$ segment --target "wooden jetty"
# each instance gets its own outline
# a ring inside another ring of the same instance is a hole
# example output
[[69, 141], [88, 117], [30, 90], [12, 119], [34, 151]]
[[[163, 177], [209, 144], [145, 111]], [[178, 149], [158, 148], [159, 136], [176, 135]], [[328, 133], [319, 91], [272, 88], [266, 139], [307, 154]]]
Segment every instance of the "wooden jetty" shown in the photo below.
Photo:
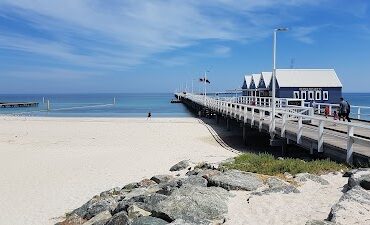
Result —
[[37, 102], [0, 102], [0, 107], [3, 108], [9, 108], [26, 107], [36, 107], [40, 104]]
[[294, 106], [284, 105], [284, 99], [277, 99], [275, 120], [272, 120], [271, 111], [271, 98], [267, 97], [262, 101], [250, 101], [244, 97], [224, 98], [217, 98], [200, 95], [177, 93], [174, 95], [183, 102], [186, 106], [200, 114], [207, 112], [208, 115], [214, 115], [218, 123], [220, 117], [226, 118], [226, 123], [229, 129], [230, 120], [235, 120], [240, 123], [243, 128], [243, 139], [246, 143], [249, 130], [270, 134], [270, 145], [275, 146], [281, 146], [283, 150], [289, 144], [294, 144], [309, 150], [311, 154], [326, 155], [336, 160], [342, 160], [352, 164], [360, 164], [369, 163], [370, 159], [370, 122], [353, 120], [351, 123], [335, 120], [319, 115], [314, 114], [314, 108], [303, 106]]

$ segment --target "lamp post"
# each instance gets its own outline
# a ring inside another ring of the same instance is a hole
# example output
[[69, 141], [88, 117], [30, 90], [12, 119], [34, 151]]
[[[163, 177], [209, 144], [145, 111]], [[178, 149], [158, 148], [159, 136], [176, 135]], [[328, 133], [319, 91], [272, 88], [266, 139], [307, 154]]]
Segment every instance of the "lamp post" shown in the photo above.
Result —
[[272, 104], [271, 127], [270, 134], [273, 138], [273, 136], [275, 132], [275, 123], [276, 105], [276, 63], [276, 40], [277, 32], [289, 31], [288, 30], [288, 28], [275, 28], [273, 34], [273, 63], [272, 82]]

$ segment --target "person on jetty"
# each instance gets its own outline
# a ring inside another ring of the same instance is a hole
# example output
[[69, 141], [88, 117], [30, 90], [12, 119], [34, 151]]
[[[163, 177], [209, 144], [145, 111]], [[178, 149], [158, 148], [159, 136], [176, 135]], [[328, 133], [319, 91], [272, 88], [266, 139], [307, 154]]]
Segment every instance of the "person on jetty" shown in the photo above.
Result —
[[350, 111], [350, 104], [346, 101], [345, 101], [343, 97], [340, 98], [339, 109], [339, 121], [342, 117], [344, 122], [347, 119], [348, 122], [352, 122], [351, 121], [349, 117]]
[[148, 112], [147, 119], [148, 121], [151, 117], [151, 112]]
[[324, 114], [327, 119], [330, 113], [330, 111], [329, 106], [325, 106]]

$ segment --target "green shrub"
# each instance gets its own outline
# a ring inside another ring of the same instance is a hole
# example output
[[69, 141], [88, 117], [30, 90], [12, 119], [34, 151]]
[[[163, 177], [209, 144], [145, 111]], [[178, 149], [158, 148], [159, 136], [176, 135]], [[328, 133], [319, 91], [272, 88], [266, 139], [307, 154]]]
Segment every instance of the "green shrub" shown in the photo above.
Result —
[[251, 172], [268, 175], [275, 175], [282, 174], [287, 172], [293, 175], [300, 173], [307, 172], [313, 174], [321, 174], [348, 169], [344, 164], [340, 164], [333, 161], [327, 159], [323, 160], [304, 161], [300, 159], [286, 158], [282, 160], [276, 159], [273, 155], [265, 153], [256, 154], [252, 153], [245, 153], [235, 158], [235, 162], [231, 163], [224, 164], [225, 167], [229, 169], [235, 169], [243, 171]]

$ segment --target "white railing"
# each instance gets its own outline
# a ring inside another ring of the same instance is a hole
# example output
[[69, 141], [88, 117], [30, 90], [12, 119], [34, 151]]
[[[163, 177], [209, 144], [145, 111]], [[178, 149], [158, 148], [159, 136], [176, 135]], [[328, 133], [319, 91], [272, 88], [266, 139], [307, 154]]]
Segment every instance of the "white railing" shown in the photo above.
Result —
[[[346, 160], [348, 163], [352, 163], [353, 151], [354, 144], [363, 145], [370, 149], [370, 140], [356, 136], [355, 135], [355, 129], [365, 129], [366, 131], [370, 131], [370, 126], [368, 125], [359, 124], [337, 121], [335, 121], [321, 117], [315, 116], [311, 107], [279, 107], [276, 111], [277, 120], [281, 126], [280, 136], [285, 138], [286, 134], [287, 126], [292, 117], [296, 119], [296, 131], [297, 137], [296, 141], [299, 145], [302, 143], [302, 135], [304, 130], [314, 130], [317, 134], [317, 141], [318, 139], [317, 148], [318, 152], [323, 152], [324, 138], [324, 134], [338, 137], [338, 133], [334, 135], [332, 130], [328, 130], [325, 128], [325, 124], [336, 125], [340, 125], [346, 127], [346, 132], [345, 137], [347, 144], [347, 155]], [[261, 130], [264, 122], [268, 124], [271, 135], [275, 136], [275, 130], [272, 124], [271, 111], [270, 107], [250, 105], [248, 103], [247, 98], [242, 97], [234, 99], [229, 99], [229, 101], [208, 97], [197, 95], [188, 94], [181, 96], [213, 110], [219, 113], [236, 118], [243, 120], [245, 124], [249, 118], [251, 126], [257, 126]], [[302, 122], [308, 120], [312, 122], [316, 122], [318, 125], [317, 129], [310, 126], [304, 126]]]
[[[368, 120], [370, 116], [370, 113], [364, 113], [365, 111], [369, 112], [370, 110], [370, 106], [363, 106], [351, 105], [351, 111], [350, 115], [352, 115], [352, 118], [363, 119], [365, 119], [367, 116]], [[339, 104], [320, 103], [313, 103], [313, 106], [315, 110], [315, 113], [320, 114], [324, 114], [324, 111], [327, 106], [329, 109], [329, 115], [333, 115], [334, 110], [338, 111], [339, 109]]]

